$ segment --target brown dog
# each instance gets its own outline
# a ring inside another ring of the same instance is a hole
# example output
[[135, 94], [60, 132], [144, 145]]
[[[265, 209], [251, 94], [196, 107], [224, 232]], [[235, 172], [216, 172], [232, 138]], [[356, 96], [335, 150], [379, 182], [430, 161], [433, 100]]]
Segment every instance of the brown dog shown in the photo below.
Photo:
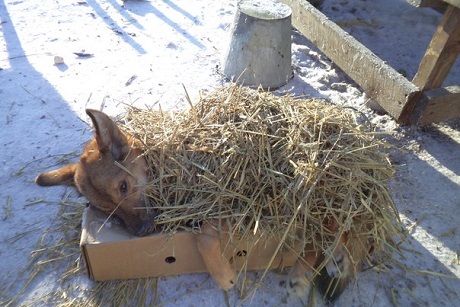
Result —
[[92, 120], [95, 130], [95, 137], [91, 140], [82, 153], [78, 162], [47, 173], [40, 174], [36, 179], [36, 183], [41, 186], [67, 185], [75, 186], [82, 195], [94, 206], [101, 210], [118, 216], [124, 223], [128, 231], [140, 237], [154, 231], [154, 214], [145, 207], [143, 196], [143, 187], [147, 182], [147, 163], [142, 156], [142, 151], [140, 142], [131, 136], [121, 131], [117, 126], [108, 116], [101, 112], [93, 110], [86, 110]]
[[[147, 182], [148, 164], [143, 156], [141, 142], [123, 131], [104, 113], [94, 110], [87, 110], [95, 129], [95, 136], [86, 147], [77, 163], [68, 165], [56, 170], [39, 175], [36, 179], [36, 183], [42, 186], [65, 185], [75, 186], [82, 195], [86, 197], [91, 204], [101, 210], [117, 216], [122, 219], [128, 231], [137, 236], [143, 236], [153, 232], [155, 227], [154, 220], [155, 215], [153, 211], [148, 209], [144, 201], [143, 188]], [[327, 299], [333, 300], [343, 291], [360, 263], [365, 259], [367, 244], [353, 244], [354, 240], [343, 235], [333, 253], [333, 260], [323, 268], [318, 267], [323, 263], [324, 256], [320, 252], [313, 250], [311, 246], [306, 246], [304, 256], [297, 261], [288, 277], [287, 287], [289, 293], [302, 295], [311, 281], [310, 278], [315, 270], [322, 269], [316, 285], [325, 295]], [[235, 273], [228, 260], [223, 257], [219, 239], [219, 231], [214, 221], [203, 222], [201, 233], [197, 235], [198, 248], [209, 272], [223, 290], [230, 290], [235, 285]]]

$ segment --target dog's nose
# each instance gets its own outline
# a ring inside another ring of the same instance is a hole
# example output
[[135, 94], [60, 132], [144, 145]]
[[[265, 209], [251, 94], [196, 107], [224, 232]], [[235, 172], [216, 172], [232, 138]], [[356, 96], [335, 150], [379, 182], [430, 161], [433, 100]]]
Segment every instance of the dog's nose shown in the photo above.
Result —
[[137, 236], [145, 236], [155, 232], [156, 225], [154, 219], [156, 215], [154, 211], [151, 211], [147, 213], [147, 217], [146, 215], [139, 224], [132, 228], [130, 232]]
[[134, 235], [135, 235], [140, 237], [148, 235], [154, 232], [155, 230], [155, 224], [152, 220], [151, 222], [143, 222], [136, 230], [135, 228]]

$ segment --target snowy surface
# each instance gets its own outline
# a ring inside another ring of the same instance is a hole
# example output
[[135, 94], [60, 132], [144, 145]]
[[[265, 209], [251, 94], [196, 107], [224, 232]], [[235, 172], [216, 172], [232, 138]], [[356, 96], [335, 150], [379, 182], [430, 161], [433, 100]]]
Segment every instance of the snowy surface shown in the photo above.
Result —
[[[75, 161], [84, 144], [93, 135], [84, 108], [100, 109], [112, 116], [122, 115], [126, 104], [142, 107], [160, 105], [164, 109], [178, 109], [185, 106], [183, 84], [192, 98], [224, 83], [221, 74], [221, 55], [227, 44], [228, 32], [236, 7], [235, 1], [191, 0], [159, 0], [126, 2], [119, 0], [48, 1], [28, 0], [0, 0], [0, 262], [0, 306], [21, 292], [12, 305], [43, 305], [48, 294], [63, 293], [84, 300], [96, 283], [88, 280], [82, 270], [64, 283], [60, 282], [63, 268], [44, 270], [29, 284], [30, 273], [36, 264], [30, 262], [44, 234], [52, 233], [57, 224], [62, 223], [59, 211], [64, 197], [80, 202], [85, 201], [69, 188], [40, 188], [32, 182], [38, 173], [51, 169], [64, 160]], [[380, 130], [394, 132], [391, 142], [405, 151], [392, 151], [392, 162], [398, 166], [398, 173], [389, 186], [402, 218], [410, 231], [409, 241], [403, 245], [404, 256], [399, 259], [406, 267], [391, 266], [383, 272], [368, 270], [360, 273], [358, 282], [350, 286], [337, 302], [337, 306], [387, 306], [395, 303], [401, 306], [460, 306], [460, 218], [457, 212], [460, 208], [460, 122], [456, 120], [422, 128], [398, 126], [389, 116], [376, 114], [365, 106], [368, 98], [357, 85], [301, 35], [293, 31], [292, 57], [295, 76], [280, 92], [328, 98], [335, 103], [353, 107], [365, 113]], [[325, 0], [323, 11], [385, 61], [411, 79], [415, 73], [441, 15], [429, 8], [414, 8], [402, 0]], [[224, 295], [205, 274], [162, 278], [158, 284], [157, 303], [173, 306], [225, 306]], [[243, 303], [250, 306], [271, 305], [306, 305], [307, 298], [287, 297], [282, 285], [285, 275], [274, 272], [269, 274], [256, 294]], [[444, 85], [460, 84], [460, 68], [458, 62]], [[233, 291], [229, 296], [230, 306], [242, 303]], [[54, 65], [55, 55], [64, 58], [64, 64]], [[76, 255], [64, 259], [70, 263], [78, 259]], [[81, 53], [92, 56], [82, 57], [74, 53]]]

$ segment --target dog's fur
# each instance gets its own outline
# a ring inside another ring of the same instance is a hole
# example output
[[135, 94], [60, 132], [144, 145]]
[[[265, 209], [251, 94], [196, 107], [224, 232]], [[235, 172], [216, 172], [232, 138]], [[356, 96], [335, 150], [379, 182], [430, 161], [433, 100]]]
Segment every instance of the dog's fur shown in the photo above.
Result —
[[[86, 197], [91, 204], [101, 210], [117, 216], [123, 221], [128, 231], [137, 236], [144, 236], [154, 231], [154, 212], [148, 209], [144, 203], [143, 188], [147, 182], [148, 165], [143, 155], [140, 141], [123, 131], [106, 115], [99, 111], [87, 109], [87, 113], [92, 120], [95, 130], [95, 136], [86, 147], [77, 163], [68, 165], [56, 170], [41, 174], [36, 179], [36, 183], [42, 186], [65, 185], [75, 186], [82, 195]], [[357, 267], [366, 257], [368, 244], [355, 244], [354, 240], [345, 234], [341, 238], [333, 253], [333, 260], [321, 267], [324, 257], [320, 252], [313, 250], [311, 246], [306, 246], [304, 255], [293, 267], [288, 277], [287, 288], [289, 293], [303, 295], [307, 289], [316, 270], [320, 270], [320, 275], [313, 281], [323, 293], [328, 300], [333, 300], [340, 295], [354, 274]], [[201, 233], [197, 235], [198, 248], [209, 272], [222, 289], [229, 290], [235, 285], [235, 274], [228, 260], [222, 256], [218, 229], [215, 225], [215, 221], [203, 222]]]
[[95, 136], [88, 144], [81, 155], [78, 163], [65, 166], [57, 170], [41, 174], [36, 179], [36, 183], [41, 186], [67, 185], [75, 186], [82, 195], [94, 206], [103, 211], [115, 214], [123, 221], [128, 231], [138, 236], [146, 235], [154, 230], [154, 214], [144, 205], [143, 187], [147, 182], [147, 162], [142, 156], [141, 144], [138, 140], [120, 130], [114, 122], [104, 113], [94, 110], [86, 110], [92, 120], [95, 130]]
[[358, 237], [351, 237], [347, 234], [340, 236], [340, 240], [334, 251], [332, 260], [323, 265], [325, 256], [315, 250], [311, 244], [307, 244], [304, 249], [304, 256], [299, 258], [291, 269], [288, 276], [287, 287], [288, 293], [298, 296], [303, 296], [307, 291], [311, 283], [315, 285], [327, 301], [333, 301], [337, 299], [347, 286], [350, 281], [355, 275], [358, 268], [362, 265], [368, 254], [369, 250], [369, 244], [368, 240]]

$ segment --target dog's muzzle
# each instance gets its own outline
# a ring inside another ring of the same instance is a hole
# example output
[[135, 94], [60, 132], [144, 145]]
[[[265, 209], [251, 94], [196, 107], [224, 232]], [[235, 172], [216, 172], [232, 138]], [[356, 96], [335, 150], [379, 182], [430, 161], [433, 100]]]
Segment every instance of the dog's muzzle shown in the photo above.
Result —
[[140, 237], [148, 235], [154, 233], [156, 229], [156, 225], [155, 220], [156, 212], [153, 211], [155, 210], [150, 210], [146, 216], [144, 216], [140, 223], [134, 227], [131, 227], [127, 226], [127, 230], [134, 235]]

